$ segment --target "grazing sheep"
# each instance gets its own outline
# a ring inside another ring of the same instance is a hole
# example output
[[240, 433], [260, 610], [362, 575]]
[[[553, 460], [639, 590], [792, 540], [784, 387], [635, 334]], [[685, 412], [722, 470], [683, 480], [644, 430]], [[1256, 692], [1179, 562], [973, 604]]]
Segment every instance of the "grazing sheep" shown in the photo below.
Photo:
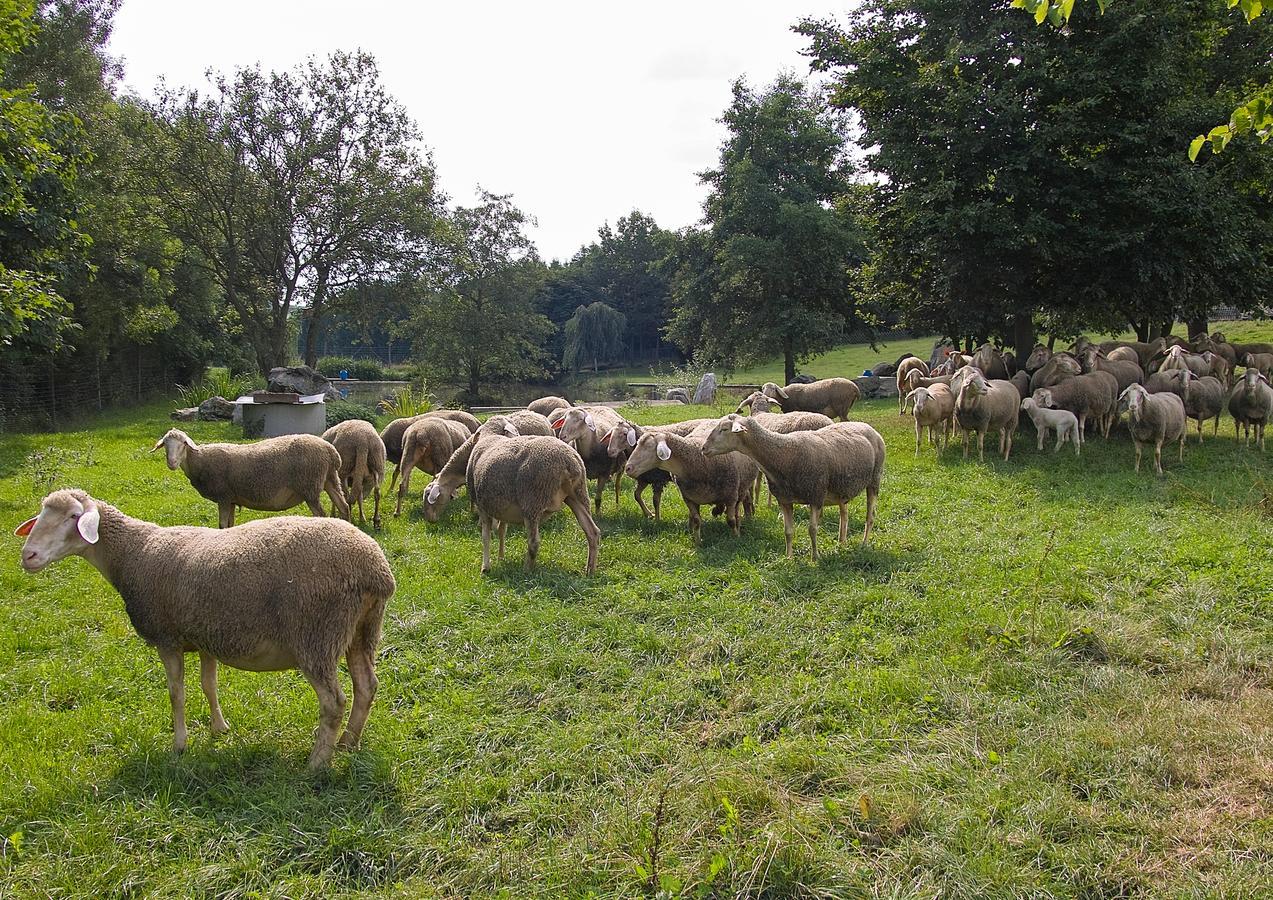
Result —
[[380, 528], [381, 522], [379, 511], [381, 495], [381, 486], [386, 465], [384, 445], [374, 426], [364, 420], [347, 420], [327, 429], [321, 437], [336, 448], [341, 457], [340, 475], [351, 517], [353, 504], [357, 504], [361, 525], [366, 523], [362, 500], [369, 488], [374, 492], [373, 527]]
[[750, 519], [754, 507], [752, 488], [758, 475], [756, 462], [739, 452], [709, 457], [704, 455], [700, 441], [693, 436], [683, 437], [665, 432], [648, 432], [639, 438], [627, 459], [624, 472], [630, 477], [636, 478], [654, 469], [661, 469], [672, 476], [689, 510], [689, 524], [695, 545], [701, 542], [701, 505], [722, 506], [728, 523], [735, 536], [740, 533], [740, 511]]
[[988, 380], [980, 371], [973, 369], [971, 374], [964, 378], [955, 398], [955, 418], [963, 433], [964, 458], [968, 455], [970, 433], [977, 435], [978, 459], [984, 461], [984, 439], [987, 432], [996, 430], [1000, 436], [999, 449], [1005, 460], [1009, 459], [1015, 430], [1019, 420], [1020, 400], [1017, 389], [1007, 380]]
[[303, 502], [307, 503], [315, 516], [325, 516], [320, 500], [325, 490], [338, 517], [349, 519], [350, 513], [341, 485], [341, 457], [335, 447], [320, 437], [304, 434], [281, 436], [247, 444], [197, 444], [183, 431], [172, 429], [156, 442], [151, 452], [164, 447], [169, 470], [182, 469], [197, 492], [218, 505], [220, 528], [233, 527], [236, 506], [257, 510], [278, 511], [289, 509]]
[[1259, 450], [1264, 451], [1264, 430], [1273, 415], [1273, 388], [1270, 387], [1269, 378], [1253, 368], [1248, 368], [1245, 372], [1243, 378], [1236, 383], [1229, 396], [1228, 409], [1235, 422], [1235, 441], [1240, 430], [1243, 434], [1244, 446], [1249, 446], [1252, 427], [1254, 428], [1256, 441]]
[[1057, 437], [1053, 452], [1058, 452], [1062, 444], [1069, 440], [1074, 444], [1075, 455], [1080, 456], [1083, 439], [1083, 433], [1076, 416], [1068, 410], [1053, 409], [1040, 407], [1033, 398], [1028, 397], [1021, 400], [1021, 407], [1031, 419], [1038, 434], [1037, 450], [1043, 450], [1046, 436], [1050, 430], [1054, 430]]
[[1142, 385], [1132, 384], [1119, 395], [1119, 408], [1126, 408], [1129, 414], [1129, 427], [1135, 446], [1135, 472], [1139, 471], [1143, 445], [1149, 443], [1154, 444], [1155, 473], [1162, 476], [1161, 450], [1164, 443], [1178, 442], [1180, 447], [1180, 459], [1182, 460], [1187, 429], [1184, 403], [1177, 395], [1167, 392], [1149, 394]]
[[449, 462], [425, 492], [426, 510], [438, 506], [465, 482], [479, 516], [483, 546], [481, 572], [490, 571], [490, 540], [492, 527], [499, 532], [498, 558], [503, 559], [507, 524], [525, 523], [527, 532], [526, 572], [534, 568], [540, 543], [539, 527], [542, 521], [565, 506], [571, 509], [585, 535], [588, 546], [587, 575], [595, 574], [600, 537], [600, 533], [589, 511], [586, 471], [582, 459], [569, 445], [555, 437], [539, 436], [505, 436], [481, 430], [455, 456], [467, 451], [467, 463], [462, 468]]
[[397, 467], [401, 464], [404, 437], [406, 430], [415, 422], [427, 417], [441, 418], [459, 422], [471, 433], [475, 433], [481, 423], [471, 414], [462, 410], [434, 410], [417, 416], [396, 419], [389, 423], [380, 434], [386, 448], [386, 459]]
[[[196, 527], [161, 527], [129, 516], [80, 490], [60, 490], [46, 497], [38, 516], [22, 524], [15, 533], [26, 537], [21, 559], [24, 570], [34, 573], [69, 555], [81, 555], [111, 583], [122, 597], [129, 618], [138, 635], [157, 650], [165, 670], [172, 709], [175, 753], [186, 750], [184, 667], [186, 652], [199, 652], [202, 688], [209, 702], [213, 734], [229, 730], [217, 698], [216, 662], [251, 671], [299, 670], [317, 694], [320, 708], [319, 727], [309, 762], [311, 769], [326, 768], [335, 748], [356, 749], [376, 691], [375, 658], [386, 602], [395, 590], [395, 579], [377, 542], [345, 521], [290, 516], [249, 522], [227, 531]], [[339, 657], [346, 656], [353, 686], [353, 707], [343, 735], [336, 741], [347, 703], [338, 678]]]
[[1031, 395], [1041, 388], [1051, 387], [1068, 378], [1083, 374], [1082, 366], [1077, 357], [1065, 352], [1054, 353], [1047, 363], [1031, 375], [1030, 388]]
[[565, 410], [558, 410], [550, 424], [559, 438], [568, 443], [573, 442], [586, 467], [589, 479], [596, 479], [595, 512], [599, 514], [607, 482], [613, 477], [615, 482], [615, 502], [619, 503], [624, 461], [623, 457], [611, 457], [599, 438], [624, 422], [617, 412], [607, 407], [572, 407]]
[[[641, 426], [626, 422], [621, 426], [614, 426], [602, 440], [613, 459], [629, 452], [643, 434], [655, 432], [686, 436], [705, 424], [715, 424], [716, 418], [699, 418], [666, 425], [650, 426]], [[661, 518], [661, 499], [666, 486], [672, 482], [672, 476], [662, 469], [652, 468], [635, 479], [633, 497], [644, 515], [657, 521]], [[646, 487], [651, 488], [653, 512], [645, 503], [643, 497]]]
[[[425, 490], [422, 511], [427, 522], [436, 523], [449, 503], [465, 483], [468, 466], [473, 452], [479, 439], [487, 436], [506, 437], [517, 437], [521, 434], [506, 416], [496, 415], [488, 418], [479, 429], [458, 447]], [[445, 491], [433, 490], [433, 485], [443, 483], [449, 485]]]
[[1218, 434], [1219, 418], [1223, 409], [1226, 396], [1225, 385], [1221, 380], [1211, 376], [1195, 377], [1190, 373], [1185, 375], [1186, 383], [1183, 398], [1187, 417], [1195, 420], [1197, 424], [1199, 444], [1203, 442], [1203, 422], [1207, 419], [1214, 419], [1213, 435]]
[[781, 410], [777, 400], [759, 391], [754, 391], [741, 401], [736, 410], [737, 414], [760, 412], [771, 412], [776, 409]]
[[979, 347], [973, 356], [971, 365], [981, 370], [989, 379], [1000, 380], [1008, 380], [1011, 374], [1005, 355], [991, 344], [987, 343]]
[[776, 399], [784, 412], [800, 411], [821, 413], [833, 419], [838, 418], [848, 422], [848, 412], [860, 396], [860, 390], [851, 380], [843, 378], [828, 378], [805, 384], [792, 384], [784, 388], [770, 382], [763, 385], [762, 392], [772, 398]]
[[1103, 436], [1107, 438], [1115, 420], [1119, 393], [1116, 379], [1111, 373], [1098, 371], [1069, 378], [1053, 386], [1035, 391], [1032, 396], [1035, 402], [1042, 408], [1065, 409], [1075, 414], [1085, 435], [1088, 418], [1094, 420]]
[[738, 451], [754, 459], [764, 473], [783, 515], [787, 557], [793, 558], [794, 504], [808, 505], [810, 512], [809, 530], [812, 561], [818, 561], [817, 536], [823, 505], [837, 504], [840, 512], [840, 545], [847, 543], [847, 503], [865, 490], [867, 507], [863, 543], [870, 538], [886, 453], [883, 439], [872, 427], [863, 423], [836, 423], [817, 430], [778, 434], [768, 429], [755, 417], [745, 418], [734, 414], [722, 418], [706, 435], [703, 442], [704, 455], [713, 456]]
[[411, 424], [404, 435], [400, 462], [391, 480], [389, 490], [393, 490], [394, 480], [401, 474], [394, 516], [400, 516], [404, 499], [409, 494], [412, 471], [419, 469], [430, 475], [436, 475], [451, 456], [471, 435], [462, 423], [439, 417], [421, 417]]
[[1117, 384], [1117, 390], [1119, 394], [1132, 384], [1142, 384], [1145, 378], [1145, 373], [1136, 362], [1110, 360], [1096, 348], [1090, 346], [1082, 352], [1080, 360], [1084, 373], [1101, 372], [1107, 372], [1115, 377]]
[[899, 401], [899, 414], [904, 414], [905, 398], [908, 391], [909, 378], [912, 373], [917, 373], [917, 377], [929, 377], [931, 373], [928, 364], [921, 359], [912, 356], [902, 360], [899, 364], [895, 375]]
[[[914, 410], [916, 442], [914, 455], [919, 456], [923, 430], [927, 428], [930, 445], [940, 452], [948, 445], [949, 435], [954, 408], [954, 396], [946, 384], [937, 384], [930, 387], [919, 387], [908, 393], [905, 399], [907, 405], [913, 405]], [[940, 443], [935, 430], [940, 426], [941, 432]]]
[[539, 398], [527, 404], [527, 410], [543, 415], [547, 417], [558, 410], [572, 406], [569, 400], [558, 396], [551, 395]]

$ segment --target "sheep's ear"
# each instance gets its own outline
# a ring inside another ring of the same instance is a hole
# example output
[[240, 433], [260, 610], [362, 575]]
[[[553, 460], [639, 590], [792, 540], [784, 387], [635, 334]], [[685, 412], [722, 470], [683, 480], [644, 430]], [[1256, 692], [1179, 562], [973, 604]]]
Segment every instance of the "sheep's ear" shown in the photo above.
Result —
[[515, 437], [520, 436], [520, 432], [512, 422], [506, 421], [504, 425], [504, 432], [509, 436]]
[[30, 534], [31, 531], [38, 520], [38, 516], [29, 519], [20, 524], [14, 531], [14, 535], [24, 537]]
[[80, 515], [77, 520], [77, 529], [81, 537], [89, 544], [96, 544], [99, 539], [100, 512], [95, 504], [90, 504], [87, 510]]
[[608, 446], [614, 433], [613, 429], [609, 432], [608, 432], [600, 438], [600, 442], [604, 445]]
[[666, 462], [671, 457], [672, 453], [669, 446], [665, 440], [660, 440], [656, 447], [656, 454], [659, 459]]
[[737, 419], [734, 419], [731, 424], [731, 431], [737, 433], [744, 432], [746, 428], [741, 418]]
[[786, 390], [782, 387], [777, 387], [776, 392], [780, 398], [785, 399], [789, 399], [789, 395]]
[[164, 439], [162, 438], [156, 442], [149, 452], [153, 453], [161, 448], [164, 444]]
[[584, 420], [586, 426], [591, 430], [595, 432], [596, 428], [595, 421], [593, 417], [590, 413], [586, 413]]
[[425, 492], [425, 501], [430, 504], [435, 504], [440, 493], [440, 489], [438, 487], [436, 482], [432, 482], [429, 487]]
[[626, 436], [628, 447], [635, 447], [637, 440], [637, 435], [634, 428], [628, 428]]

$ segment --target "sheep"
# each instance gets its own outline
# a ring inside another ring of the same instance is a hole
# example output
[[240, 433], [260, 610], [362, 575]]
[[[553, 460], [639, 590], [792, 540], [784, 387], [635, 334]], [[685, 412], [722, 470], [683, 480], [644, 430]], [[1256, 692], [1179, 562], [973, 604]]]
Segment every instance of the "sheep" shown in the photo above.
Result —
[[1187, 417], [1195, 420], [1197, 424], [1199, 444], [1203, 442], [1203, 422], [1207, 419], [1214, 419], [1213, 436], [1218, 434], [1219, 418], [1224, 407], [1226, 392], [1224, 382], [1212, 376], [1195, 377], [1190, 373], [1185, 375], [1185, 388], [1183, 398]]
[[938, 375], [926, 377], [920, 375], [918, 371], [911, 371], [906, 377], [904, 385], [905, 389], [903, 393], [909, 393], [914, 390], [921, 387], [930, 387], [936, 384], [940, 384], [949, 386], [954, 378], [954, 374]]
[[[1162, 337], [1146, 342], [1110, 340], [1097, 345], [1100, 352], [1107, 354], [1114, 349], [1120, 347], [1125, 347], [1133, 349], [1139, 357], [1139, 363], [1142, 369], [1148, 369], [1148, 363], [1156, 355], [1165, 350], [1167, 343]], [[1076, 342], [1076, 351], [1081, 352], [1086, 345], [1091, 345], [1090, 340], [1083, 346]]]
[[1160, 366], [1158, 371], [1181, 370], [1186, 370], [1198, 376], [1210, 375], [1211, 367], [1210, 362], [1201, 355], [1190, 353], [1180, 346], [1172, 346], [1168, 350], [1164, 359]]
[[1077, 417], [1070, 411], [1040, 407], [1032, 397], [1021, 399], [1021, 407], [1033, 421], [1038, 435], [1037, 449], [1042, 451], [1047, 433], [1051, 430], [1055, 430], [1057, 436], [1054, 452], [1059, 451], [1062, 444], [1069, 440], [1074, 444], [1075, 455], [1080, 456], [1083, 439], [1083, 433], [1079, 426]]
[[[461, 448], [425, 492], [426, 510], [439, 507], [465, 482], [479, 516], [483, 544], [481, 572], [490, 571], [490, 538], [493, 527], [499, 533], [498, 558], [503, 559], [507, 523], [525, 523], [527, 532], [526, 572], [534, 569], [540, 544], [539, 523], [566, 505], [571, 509], [586, 537], [588, 548], [586, 574], [595, 574], [601, 534], [589, 511], [586, 469], [577, 452], [557, 437], [508, 435], [511, 424], [505, 423], [505, 436], [480, 430]], [[462, 466], [452, 464], [467, 451], [467, 462]]]
[[917, 373], [917, 377], [929, 377], [931, 373], [927, 364], [921, 359], [912, 356], [904, 359], [900, 362], [895, 373], [899, 404], [899, 415], [904, 414], [905, 402], [905, 397], [908, 392], [908, 380], [911, 373]]
[[326, 430], [321, 437], [336, 448], [341, 457], [340, 475], [351, 517], [353, 504], [357, 504], [361, 525], [366, 523], [363, 500], [369, 486], [373, 491], [374, 497], [373, 518], [373, 528], [381, 528], [380, 512], [381, 485], [384, 476], [386, 461], [384, 445], [373, 424], [362, 420], [346, 420]]
[[[923, 430], [927, 428], [930, 445], [940, 452], [948, 445], [950, 424], [954, 409], [954, 397], [947, 385], [937, 384], [930, 387], [919, 387], [909, 392], [904, 400], [906, 404], [913, 405], [914, 409], [916, 443], [914, 455], [919, 456]], [[935, 434], [939, 425], [941, 429], [940, 442]]]
[[1135, 363], [1140, 366], [1140, 355], [1132, 348], [1124, 346], [1114, 347], [1107, 355], [1107, 358], [1112, 361], [1123, 361]]
[[616, 506], [619, 502], [624, 459], [610, 456], [600, 437], [621, 423], [622, 419], [614, 410], [607, 407], [572, 407], [565, 410], [558, 410], [550, 424], [560, 439], [568, 443], [573, 442], [588, 471], [588, 477], [596, 480], [595, 512], [599, 514], [605, 489], [610, 478], [614, 477]]
[[545, 416], [549, 416], [558, 410], [572, 406], [570, 401], [562, 397], [551, 395], [532, 400], [525, 409]]
[[760, 412], [770, 412], [780, 408], [777, 400], [759, 391], [754, 391], [741, 401], [736, 410], [736, 414], [743, 414], [745, 409], [748, 412], [756, 412], [758, 407]]
[[1099, 372], [1107, 372], [1115, 377], [1117, 384], [1117, 390], [1119, 394], [1132, 384], [1142, 384], [1146, 375], [1140, 366], [1135, 362], [1110, 360], [1096, 348], [1090, 346], [1083, 351], [1080, 360], [1084, 373]]
[[1267, 377], [1273, 377], [1273, 353], [1259, 353], [1247, 352], [1243, 358], [1243, 365], [1247, 367], [1256, 369]]
[[[404, 436], [407, 429], [415, 422], [426, 417], [442, 418], [460, 422], [472, 433], [476, 432], [481, 423], [472, 414], [461, 410], [434, 410], [417, 416], [396, 419], [389, 423], [381, 433], [381, 438], [385, 445], [387, 460], [398, 467], [401, 462]], [[397, 474], [395, 470], [394, 478], [396, 482]], [[394, 486], [391, 480], [390, 490]]]
[[1077, 357], [1065, 352], [1054, 353], [1047, 363], [1031, 375], [1030, 390], [1031, 395], [1041, 388], [1051, 387], [1068, 378], [1083, 374], [1082, 366]]
[[735, 536], [740, 535], [740, 510], [749, 519], [754, 509], [752, 489], [759, 471], [755, 461], [739, 452], [709, 457], [704, 455], [700, 442], [693, 437], [683, 437], [665, 432], [648, 432], [640, 437], [626, 460], [625, 473], [634, 479], [654, 469], [661, 469], [672, 476], [689, 510], [689, 526], [695, 544], [701, 543], [701, 505], [722, 506], [731, 530]]
[[1187, 369], [1171, 369], [1154, 372], [1145, 379], [1144, 385], [1148, 393], [1153, 394], [1164, 392], [1174, 393], [1184, 399], [1186, 378], [1189, 373]]
[[1044, 366], [1053, 355], [1051, 349], [1042, 344], [1035, 344], [1025, 363], [1024, 370], [1031, 375], [1036, 371]]
[[735, 414], [723, 417], [703, 438], [703, 454], [713, 456], [738, 451], [754, 459], [765, 476], [782, 511], [787, 557], [793, 559], [794, 503], [807, 504], [810, 511], [809, 531], [811, 560], [818, 561], [817, 536], [823, 506], [829, 503], [838, 505], [840, 513], [839, 541], [842, 547], [847, 541], [847, 503], [865, 490], [866, 496], [866, 516], [863, 543], [868, 542], [873, 524], [885, 459], [885, 442], [872, 427], [863, 423], [836, 423], [817, 430], [778, 434], [767, 428], [755, 417], [745, 418]]
[[986, 377], [995, 380], [1008, 380], [1012, 374], [1009, 370], [1008, 362], [1003, 353], [987, 342], [979, 347], [973, 356], [971, 364], [985, 373]]
[[1165, 392], [1150, 395], [1141, 384], [1132, 384], [1119, 395], [1119, 409], [1126, 408], [1129, 414], [1129, 427], [1135, 446], [1135, 472], [1139, 472], [1143, 444], [1154, 443], [1155, 473], [1162, 476], [1161, 450], [1164, 443], [1179, 442], [1181, 461], [1187, 434], [1185, 407], [1183, 401], [1173, 393]]
[[1242, 379], [1235, 384], [1229, 396], [1228, 409], [1235, 422], [1235, 441], [1240, 430], [1243, 434], [1244, 446], [1249, 446], [1252, 427], [1254, 428], [1257, 447], [1260, 451], [1264, 451], [1264, 430], [1273, 415], [1273, 390], [1270, 386], [1269, 378], [1254, 368], [1247, 368]]
[[1030, 374], [1023, 369], [1016, 372], [1012, 377], [1010, 381], [1017, 390], [1021, 398], [1024, 399], [1030, 396]]
[[[78, 489], [65, 489], [46, 496], [38, 516], [23, 523], [15, 533], [26, 537], [21, 558], [23, 568], [32, 574], [69, 555], [83, 556], [119, 592], [136, 633], [156, 650], [165, 668], [173, 718], [174, 752], [183, 752], [189, 743], [185, 719], [184, 666], [186, 652], [199, 652], [201, 684], [209, 704], [213, 734], [229, 730], [217, 698], [217, 662], [252, 671], [299, 670], [316, 692], [320, 708], [318, 733], [308, 763], [313, 770], [326, 768], [335, 748], [356, 749], [376, 692], [375, 657], [385, 606], [397, 585], [378, 543], [346, 521], [290, 516], [253, 521], [228, 530], [184, 526], [164, 527], [133, 518]], [[353, 686], [353, 707], [343, 735], [336, 742], [347, 702], [337, 675], [340, 655], [346, 656]]]
[[1191, 338], [1191, 346], [1195, 353], [1203, 353], [1210, 352], [1222, 358], [1227, 365], [1230, 375], [1237, 364], [1237, 353], [1234, 347], [1222, 339], [1222, 335], [1217, 334], [1213, 336], [1201, 333]]
[[[1235, 359], [1237, 363], [1242, 364], [1242, 360], [1249, 354], [1273, 354], [1273, 344], [1265, 342], [1232, 342], [1232, 346], [1235, 352]], [[1222, 339], [1223, 335], [1218, 336]]]
[[974, 368], [963, 381], [955, 397], [955, 417], [963, 433], [964, 458], [967, 458], [969, 447], [969, 433], [977, 434], [978, 459], [984, 461], [984, 438], [987, 431], [997, 431], [1000, 435], [1000, 451], [1006, 461], [1010, 455], [1014, 432], [1019, 420], [1020, 400], [1017, 389], [1007, 380], [990, 380]]
[[320, 500], [325, 490], [338, 517], [349, 519], [350, 513], [341, 484], [341, 456], [333, 445], [314, 435], [302, 434], [281, 436], [247, 444], [213, 444], [197, 445], [183, 430], [171, 429], [156, 442], [151, 453], [165, 447], [167, 465], [170, 470], [182, 469], [197, 492], [218, 505], [220, 528], [231, 528], [234, 524], [236, 506], [265, 511], [283, 511], [304, 502], [315, 516], [325, 516]]
[[[422, 511], [427, 522], [436, 523], [451, 500], [465, 483], [468, 466], [478, 440], [486, 436], [507, 437], [517, 437], [521, 434], [505, 415], [496, 415], [488, 418], [479, 429], [458, 447], [425, 490]], [[449, 487], [444, 491], [434, 490], [432, 485], [446, 483]]]
[[1032, 398], [1041, 408], [1064, 409], [1075, 414], [1085, 435], [1088, 418], [1095, 420], [1103, 436], [1107, 438], [1116, 418], [1118, 385], [1114, 376], [1108, 372], [1098, 371], [1069, 378], [1049, 388], [1043, 388], [1033, 392]]
[[829, 378], [806, 384], [792, 384], [784, 388], [770, 382], [763, 385], [762, 392], [778, 401], [784, 412], [802, 411], [822, 413], [833, 419], [838, 418], [848, 422], [848, 412], [860, 396], [860, 390], [851, 380], [844, 378]]
[[[436, 475], [459, 446], [472, 435], [462, 423], [439, 417], [421, 417], [410, 425], [403, 438], [401, 458], [393, 479], [401, 473], [394, 516], [400, 516], [404, 499], [409, 494], [412, 471], [418, 469], [430, 475]], [[391, 479], [390, 490], [395, 482]]]

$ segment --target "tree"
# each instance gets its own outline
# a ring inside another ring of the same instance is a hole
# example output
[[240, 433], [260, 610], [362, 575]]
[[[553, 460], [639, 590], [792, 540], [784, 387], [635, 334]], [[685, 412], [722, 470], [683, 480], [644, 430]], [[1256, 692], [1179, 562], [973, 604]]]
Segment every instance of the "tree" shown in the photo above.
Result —
[[439, 380], [462, 379], [470, 402], [480, 399], [483, 385], [498, 379], [532, 379], [546, 375], [544, 345], [554, 328], [534, 303], [545, 271], [524, 229], [529, 219], [513, 205], [509, 196], [482, 192], [477, 206], [456, 208], [447, 218], [443, 231], [440, 269], [424, 286], [427, 292], [411, 324], [416, 350]]
[[564, 326], [565, 340], [563, 364], [567, 370], [577, 371], [590, 361], [594, 372], [599, 371], [599, 361], [608, 361], [622, 352], [627, 319], [623, 313], [618, 312], [602, 302], [598, 301], [585, 306], [581, 304]]
[[674, 273], [673, 316], [666, 333], [685, 350], [698, 352], [706, 361], [728, 367], [768, 357], [777, 349], [782, 353], [787, 381], [794, 379], [796, 363], [833, 346], [856, 317], [851, 275], [864, 259], [862, 237], [848, 206], [836, 203], [848, 186], [842, 126], [820, 96], [794, 77], [787, 74], [759, 93], [741, 80], [734, 83], [732, 103], [721, 118], [729, 133], [721, 148], [719, 167], [699, 175], [711, 190], [704, 206], [706, 229], [682, 234], [667, 266]]

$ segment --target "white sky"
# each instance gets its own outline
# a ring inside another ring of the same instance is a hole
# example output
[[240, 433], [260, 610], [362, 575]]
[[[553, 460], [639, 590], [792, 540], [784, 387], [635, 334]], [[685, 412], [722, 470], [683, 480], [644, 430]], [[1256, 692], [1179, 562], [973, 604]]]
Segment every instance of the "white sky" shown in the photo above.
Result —
[[475, 186], [513, 195], [516, 203], [539, 221], [532, 234], [544, 258], [568, 258], [602, 226], [639, 207], [665, 228], [678, 228], [699, 220], [703, 193], [694, 174], [714, 164], [723, 131], [715, 121], [729, 102], [729, 83], [739, 74], [760, 85], [784, 69], [807, 72], [802, 39], [788, 30], [802, 16], [827, 17], [845, 10], [852, 0], [804, 0], [765, 3], [746, 0], [648, 0], [640, 3], [477, 0], [454, 2], [246, 0], [123, 0], [110, 51], [124, 58], [126, 86], [147, 95], [162, 75], [171, 86], [204, 85], [205, 69], [227, 70], [260, 62], [267, 69], [288, 69], [308, 56], [361, 47], [377, 56], [385, 84], [415, 118], [434, 157], [443, 190], [457, 202], [470, 202]]

